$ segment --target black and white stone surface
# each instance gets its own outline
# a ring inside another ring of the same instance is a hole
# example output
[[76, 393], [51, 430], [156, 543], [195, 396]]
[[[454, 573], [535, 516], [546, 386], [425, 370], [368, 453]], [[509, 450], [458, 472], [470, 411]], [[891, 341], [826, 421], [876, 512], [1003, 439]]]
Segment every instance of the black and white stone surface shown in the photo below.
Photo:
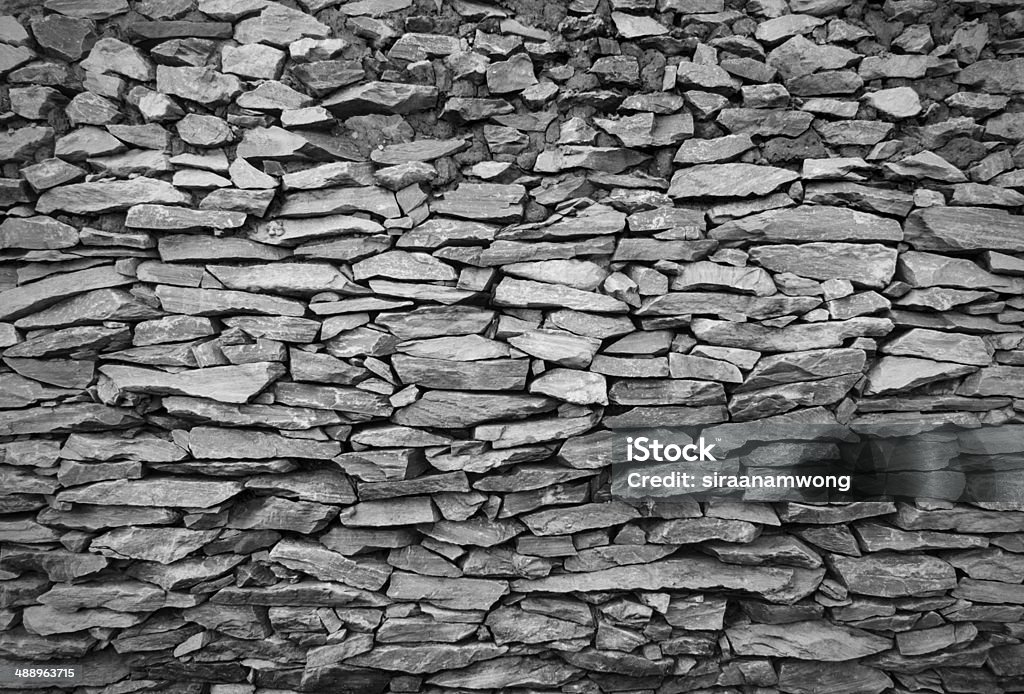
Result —
[[945, 503], [623, 503], [608, 492], [611, 426], [761, 422], [774, 416], [913, 430], [1021, 423], [1024, 395], [1024, 10], [1018, 0], [247, 0], [0, 0], [0, 34], [0, 665], [72, 663], [82, 675], [68, 688], [0, 682], [1, 692], [283, 694], [287, 692], [844, 693], [949, 692], [987, 694], [1024, 690], [1024, 508]]

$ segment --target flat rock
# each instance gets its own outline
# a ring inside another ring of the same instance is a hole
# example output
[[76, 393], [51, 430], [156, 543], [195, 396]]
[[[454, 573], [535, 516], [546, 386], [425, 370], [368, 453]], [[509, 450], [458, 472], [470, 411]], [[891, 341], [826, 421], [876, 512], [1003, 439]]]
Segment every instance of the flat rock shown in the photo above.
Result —
[[284, 47], [305, 37], [325, 38], [331, 35], [330, 27], [318, 21], [311, 15], [285, 6], [275, 2], [268, 2], [258, 17], [244, 19], [235, 26], [234, 33], [235, 40], [242, 44], [265, 43], [273, 46]]
[[213, 316], [240, 313], [270, 315], [305, 316], [305, 305], [298, 301], [246, 292], [160, 285], [156, 289], [156, 294], [164, 310], [173, 313], [202, 316]]
[[228, 289], [260, 293], [307, 296], [326, 291], [363, 293], [362, 288], [356, 286], [333, 266], [325, 263], [298, 263], [279, 262], [270, 264], [242, 266], [208, 265], [206, 269]]
[[465, 219], [499, 222], [519, 222], [523, 213], [523, 202], [526, 196], [526, 189], [518, 184], [468, 183], [462, 183], [453, 191], [447, 192], [442, 199], [431, 202], [431, 210], [437, 213]]
[[812, 297], [792, 297], [776, 294], [769, 296], [754, 296], [735, 294], [724, 292], [677, 292], [673, 291], [644, 301], [635, 314], [642, 316], [722, 315], [741, 314], [755, 320], [760, 320], [794, 314], [801, 314], [814, 308], [820, 304], [819, 299]]
[[845, 340], [853, 337], [882, 336], [891, 331], [893, 324], [888, 319], [880, 318], [859, 317], [844, 321], [834, 321], [812, 324], [796, 324], [781, 328], [772, 328], [746, 323], [733, 323], [702, 318], [694, 319], [691, 324], [692, 331], [698, 339], [709, 344], [768, 352], [783, 352], [840, 347]]
[[980, 91], [992, 94], [1015, 94], [1024, 92], [1024, 58], [1016, 58], [1007, 61], [995, 60], [981, 60], [967, 66], [954, 77], [954, 81]]
[[120, 480], [101, 482], [60, 492], [58, 496], [61, 500], [86, 504], [135, 506], [202, 508], [213, 506], [233, 497], [241, 491], [243, 483], [232, 481], [217, 481], [204, 478], [172, 477], [138, 480]]
[[54, 304], [66, 298], [96, 290], [117, 287], [133, 283], [133, 279], [116, 271], [113, 265], [106, 265], [78, 271], [55, 275], [27, 284], [0, 292], [0, 320], [6, 320], [20, 317]]
[[708, 236], [723, 241], [766, 241], [771, 243], [790, 242], [800, 243], [815, 241], [857, 242], [882, 241], [899, 241], [903, 239], [904, 233], [897, 221], [876, 215], [845, 208], [820, 205], [810, 206], [804, 205], [795, 208], [767, 211], [723, 224], [711, 230]]
[[991, 357], [983, 339], [977, 336], [922, 329], [913, 329], [886, 343], [881, 349], [884, 353], [905, 356], [928, 358], [933, 360], [985, 366], [991, 364]]
[[875, 288], [884, 288], [891, 280], [896, 270], [897, 254], [896, 249], [877, 244], [815, 243], [796, 245], [785, 244], [752, 248], [750, 256], [752, 261], [776, 273], [787, 272], [814, 279], [847, 279], [859, 285]]
[[485, 421], [518, 419], [555, 409], [555, 402], [549, 398], [539, 395], [513, 394], [487, 394], [442, 390], [427, 390], [420, 399], [396, 412], [393, 422], [410, 426], [429, 426], [447, 428], [468, 427]]
[[368, 82], [343, 89], [327, 98], [322, 105], [339, 117], [345, 117], [376, 113], [385, 113], [404, 114], [434, 108], [438, 97], [438, 91], [435, 87], [387, 82]]
[[865, 394], [870, 395], [879, 395], [904, 391], [933, 382], [948, 380], [972, 373], [977, 370], [976, 366], [934, 361], [930, 359], [898, 356], [888, 356], [879, 360], [869, 371]]
[[591, 311], [603, 313], [625, 313], [628, 306], [616, 299], [605, 295], [575, 289], [571, 287], [532, 281], [504, 278], [495, 290], [495, 302], [500, 305], [535, 308], [546, 307], [563, 307], [583, 311]]
[[562, 593], [574, 591], [642, 590], [684, 589], [691, 590], [726, 589], [757, 593], [770, 602], [790, 604], [812, 593], [820, 581], [824, 571], [784, 567], [750, 567], [725, 564], [713, 559], [697, 555], [682, 559], [670, 559], [639, 566], [624, 566], [592, 572], [566, 574], [531, 580], [517, 580], [512, 583], [513, 591], [526, 593], [539, 592]]
[[470, 362], [463, 362], [397, 355], [392, 358], [392, 365], [403, 383], [414, 384], [429, 388], [456, 388], [468, 390], [525, 390], [528, 365], [525, 360], [485, 360]]
[[388, 145], [381, 149], [371, 151], [371, 158], [375, 163], [387, 165], [396, 165], [411, 162], [426, 162], [448, 156], [463, 149], [467, 142], [459, 137], [446, 140], [419, 139], [412, 142]]
[[284, 366], [274, 363], [255, 363], [235, 366], [224, 366], [170, 374], [165, 372], [129, 366], [108, 365], [100, 368], [101, 372], [112, 380], [119, 391], [206, 397], [220, 402], [235, 403], [246, 403], [285, 372]]
[[944, 207], [940, 206], [916, 210], [909, 215], [905, 227], [906, 239], [915, 249], [927, 251], [955, 251], [994, 250], [1020, 253], [1023, 249], [1024, 220], [1003, 211], [980, 207]]
[[797, 622], [779, 625], [769, 624], [757, 624], [728, 628], [725, 633], [733, 649], [738, 655], [778, 657], [787, 657], [805, 660], [844, 661], [853, 660], [889, 649], [892, 644], [891, 640], [860, 629], [832, 624], [824, 620]]
[[81, 183], [62, 186], [48, 190], [38, 199], [36, 207], [37, 211], [46, 214], [57, 211], [62, 211], [74, 214], [89, 214], [109, 212], [126, 209], [139, 204], [181, 205], [190, 203], [190, 197], [164, 181], [143, 177], [128, 180]]
[[777, 188], [798, 178], [795, 172], [775, 167], [738, 163], [730, 164], [701, 164], [677, 171], [673, 176], [669, 193], [673, 198], [725, 197], [743, 197], [753, 195], [766, 195]]
[[159, 65], [156, 70], [157, 88], [159, 92], [210, 105], [222, 104], [231, 101], [243, 91], [240, 80], [235, 75], [226, 75], [207, 67], [174, 67]]
[[906, 555], [884, 552], [862, 557], [833, 556], [832, 561], [833, 569], [852, 593], [888, 598], [929, 594], [947, 590], [956, 586], [955, 571], [951, 565], [935, 557], [920, 554]]

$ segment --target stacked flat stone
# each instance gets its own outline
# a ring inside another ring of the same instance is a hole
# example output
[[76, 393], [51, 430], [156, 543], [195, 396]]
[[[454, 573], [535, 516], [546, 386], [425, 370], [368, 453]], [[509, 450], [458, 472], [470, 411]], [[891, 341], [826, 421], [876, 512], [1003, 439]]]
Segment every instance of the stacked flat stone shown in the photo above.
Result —
[[[1024, 690], [1024, 506], [923, 501], [851, 503], [626, 502], [609, 494], [612, 428], [727, 424], [733, 434], [802, 422], [845, 424], [864, 434], [1004, 424], [1011, 457], [1024, 449], [1024, 237], [1024, 11], [1017, 0], [507, 0], [48, 0], [4, 3], [0, 26], [0, 210], [0, 666], [63, 663], [80, 668], [78, 681], [49, 691], [195, 694], [437, 692], [987, 693]], [[764, 447], [761, 460], [797, 454]]]

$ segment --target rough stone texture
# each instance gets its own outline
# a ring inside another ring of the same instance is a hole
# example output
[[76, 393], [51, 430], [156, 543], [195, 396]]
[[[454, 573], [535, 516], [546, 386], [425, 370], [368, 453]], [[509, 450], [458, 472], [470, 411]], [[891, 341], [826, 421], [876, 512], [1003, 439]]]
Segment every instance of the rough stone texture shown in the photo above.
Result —
[[[0, 692], [233, 694], [510, 692], [771, 694], [998, 693], [1024, 689], [1024, 511], [1019, 507], [912, 500], [824, 505], [774, 500], [671, 503], [613, 497], [608, 481], [613, 427], [699, 425], [744, 448], [745, 466], [832, 461], [829, 444], [773, 443], [777, 432], [806, 425], [927, 434], [899, 463], [938, 467], [954, 437], [976, 455], [991, 450], [1020, 469], [1024, 394], [1024, 57], [1024, 14], [1018, 0], [568, 0], [561, 2], [450, 0], [11, 0], [0, 15], [0, 162], [0, 668], [70, 665], [82, 670], [75, 683], [0, 684]], [[1004, 424], [999, 437], [984, 436], [980, 424]]]

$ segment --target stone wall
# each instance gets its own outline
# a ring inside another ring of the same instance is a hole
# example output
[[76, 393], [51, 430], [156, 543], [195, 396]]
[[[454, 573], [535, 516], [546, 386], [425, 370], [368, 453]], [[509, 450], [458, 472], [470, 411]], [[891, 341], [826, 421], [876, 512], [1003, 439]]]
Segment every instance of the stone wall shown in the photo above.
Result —
[[[1024, 691], [1024, 511], [926, 500], [845, 504], [625, 501], [610, 498], [611, 427], [838, 421], [862, 432], [1019, 423], [1024, 384], [1024, 155], [1024, 14], [1016, 0], [512, 0], [496, 6], [477, 0], [2, 0], [0, 21], [1, 207], [0, 239], [0, 665], [75, 663], [81, 692], [466, 692], [980, 692]], [[5, 693], [53, 686], [3, 680]]]

